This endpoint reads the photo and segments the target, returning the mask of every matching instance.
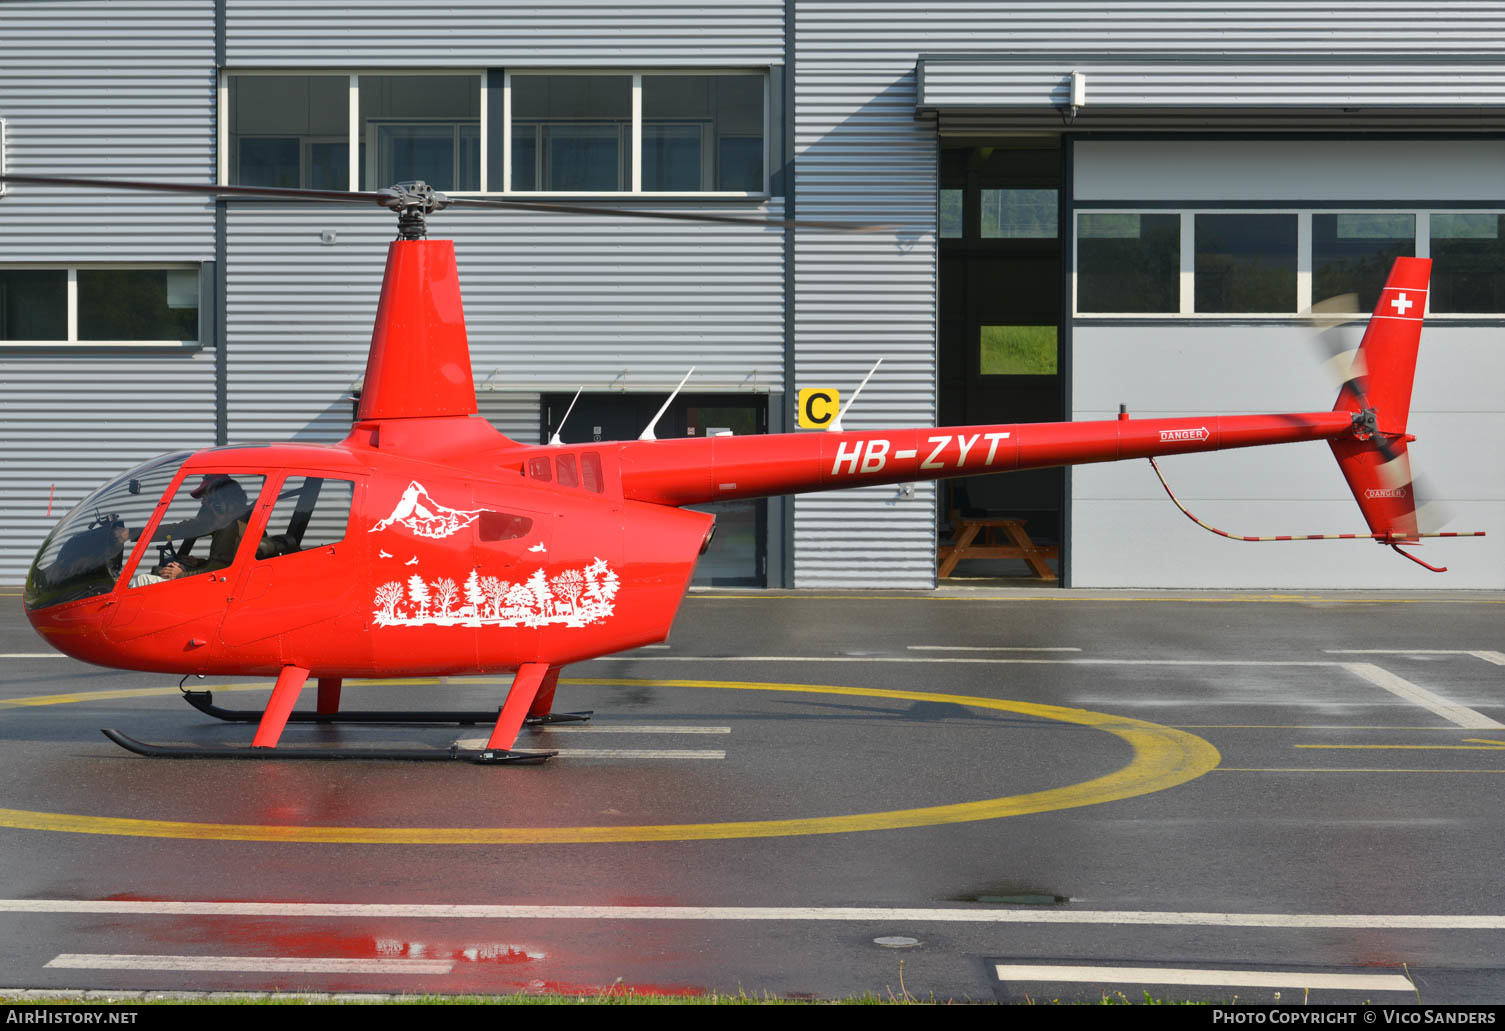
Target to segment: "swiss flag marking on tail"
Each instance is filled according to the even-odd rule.
[[[1401,292],[1396,298],[1392,299],[1390,303],[1396,310],[1398,314],[1404,315],[1409,308],[1413,306],[1415,302],[1407,298],[1406,292]]]

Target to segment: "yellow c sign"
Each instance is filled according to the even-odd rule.
[[[825,388],[805,388],[798,391],[798,410],[797,421],[800,428],[820,429],[829,425],[840,411],[840,399],[838,390]]]

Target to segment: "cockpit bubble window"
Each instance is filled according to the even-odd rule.
[[[352,481],[308,476],[290,476],[285,480],[279,493],[264,536],[257,546],[257,559],[266,559],[332,545],[342,541],[346,535],[353,495]]]
[[[225,569],[233,563],[265,478],[259,474],[191,473],[181,484],[151,538],[156,554],[147,553],[129,584],[131,589]]]
[[[32,610],[111,592],[134,545],[163,494],[190,452],[180,452],[155,458],[127,472],[93,493],[64,517],[41,546],[28,575],[24,593],[25,606]]]

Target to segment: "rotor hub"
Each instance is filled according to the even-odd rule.
[[[425,240],[427,233],[427,215],[446,208],[451,203],[449,198],[422,181],[412,181],[399,183],[377,191],[383,205],[397,213],[398,219],[399,240]]]

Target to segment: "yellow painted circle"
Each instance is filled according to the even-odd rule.
[[[917,827],[986,820],[1093,805],[1156,792],[1190,781],[1215,768],[1221,760],[1216,748],[1202,738],[1158,724],[1084,710],[1006,700],[928,692],[822,685],[694,680],[630,680],[618,679],[562,679],[563,684],[606,686],[622,685],[719,689],[848,696],[943,703],[1018,714],[1094,728],[1117,736],[1132,748],[1131,762],[1113,773],[1073,785],[1031,793],[937,806],[807,818],[656,825],[553,827],[363,827],[227,824],[90,816],[0,808],[0,827],[154,838],[356,844],[535,844],[715,840],[844,833]],[[149,688],[40,696],[0,701],[0,709],[174,693],[175,688]],[[216,690],[265,690],[265,685],[217,685]]]

